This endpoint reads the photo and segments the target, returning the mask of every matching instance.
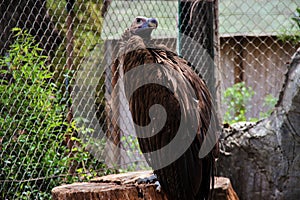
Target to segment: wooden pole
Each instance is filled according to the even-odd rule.
[[[243,37],[237,37],[236,40],[240,40],[239,41],[234,47],[234,50],[236,54],[236,57],[234,59],[235,66],[234,67],[234,84],[236,84],[244,81],[244,74],[243,55],[244,50],[243,49],[243,41],[244,41]]]
[[[120,154],[121,133],[119,128],[118,123],[120,119],[119,112],[122,107],[120,107],[120,103],[119,88],[117,87],[117,83],[120,77],[120,70],[117,65],[118,60],[111,60],[117,58],[118,41],[105,41],[105,47],[106,51],[105,55],[109,56],[106,64],[110,66],[106,70],[105,76],[106,94],[106,104],[105,108],[106,114],[107,129],[106,136],[107,138],[105,150],[106,155],[105,162],[109,167],[115,168],[119,167],[120,163]]]
[[[216,95],[215,88],[215,77],[214,54],[214,34],[215,36],[214,28],[215,24],[214,19],[214,11],[215,7],[214,4],[215,2],[211,0],[199,0],[195,1],[187,0],[179,0],[179,31],[180,35],[179,42],[179,54],[193,64],[199,66],[194,66],[202,76],[206,82],[214,99],[215,99]],[[201,57],[198,57],[200,53]],[[195,50],[196,52],[196,57],[195,54]]]
[[[73,120],[73,114],[71,102],[71,98],[72,88],[70,84],[71,81],[70,78],[72,76],[71,71],[73,67],[73,63],[74,59],[73,57],[74,45],[73,24],[73,19],[74,15],[73,8],[74,1],[70,0],[67,0],[67,2],[66,9],[68,13],[67,14],[66,25],[67,29],[66,38],[67,42],[66,53],[67,53],[66,68],[67,75],[65,78],[66,95],[68,100],[68,106],[67,121],[70,125],[71,124]],[[72,149],[75,144],[75,142],[71,140],[71,137],[75,135],[75,133],[68,133],[65,137],[66,143],[69,150],[70,151],[69,156],[72,157],[74,156],[72,152]],[[69,174],[74,174],[76,170],[77,163],[72,162],[70,165],[69,170]]]

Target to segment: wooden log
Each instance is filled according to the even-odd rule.
[[[140,171],[136,172],[132,172],[120,174],[114,174],[93,179],[89,182],[83,183],[76,183],[64,185],[56,187],[52,190],[52,199],[55,200],[87,200],[85,199],[94,200],[98,199],[123,200],[139,200],[143,199],[152,200],[167,200],[167,198],[163,191],[158,192],[156,189],[156,185],[153,183],[138,184],[137,181],[139,179],[151,176],[153,174],[152,171]],[[229,178],[217,177],[215,185],[214,200],[238,200],[237,196],[231,185]]]
[[[239,198],[236,193],[232,187],[231,183],[229,178],[221,177],[216,177],[215,186],[214,184],[213,200],[238,200]]]

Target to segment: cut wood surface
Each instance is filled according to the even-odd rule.
[[[93,179],[89,182],[81,183],[76,183],[55,187],[52,191],[52,200],[94,200],[98,199],[109,200],[139,200],[143,199],[152,200],[167,200],[167,198],[163,191],[157,192],[155,183],[148,183],[138,184],[137,181],[139,179],[151,176],[153,174],[152,171],[139,171],[135,172],[131,172],[120,174],[114,174]],[[218,200],[237,200],[238,198],[235,192],[232,187],[229,179],[222,177],[216,177],[214,197],[213,199]]]

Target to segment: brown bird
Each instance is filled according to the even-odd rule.
[[[115,77],[119,77],[124,73],[124,84],[126,96],[128,97],[130,110],[134,122],[140,148],[149,164],[153,169],[156,176],[161,185],[162,189],[167,195],[169,200],[193,200],[208,199],[212,196],[210,188],[214,182],[214,175],[215,161],[218,151],[217,142],[213,143],[207,154],[203,157],[199,156],[200,149],[204,143],[204,139],[208,135],[209,127],[216,127],[217,123],[213,118],[213,112],[211,96],[209,91],[203,79],[196,74],[193,70],[191,64],[163,45],[156,45],[151,38],[152,31],[158,27],[158,22],[156,18],[136,17],[130,27],[123,34],[117,59],[113,62],[113,68],[117,70]],[[213,138],[217,137],[215,132],[213,132]]]

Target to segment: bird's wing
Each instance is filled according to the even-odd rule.
[[[196,110],[197,114],[198,128],[197,134],[194,140],[183,156],[180,160],[182,169],[173,169],[176,170],[180,170],[181,176],[184,176],[180,179],[187,182],[183,185],[190,185],[191,191],[195,197],[200,196],[207,196],[209,193],[210,179],[212,174],[214,158],[210,155],[209,155],[203,159],[199,159],[199,154],[201,146],[211,123],[211,117],[213,109],[212,104],[211,96],[205,83],[193,70],[191,65],[185,60],[181,58],[174,53],[165,49],[160,48],[158,49],[151,49],[152,53],[155,54],[156,61],[163,64],[168,68],[172,68],[176,70],[180,76],[188,82],[192,87],[194,91],[196,96],[195,100],[197,104]],[[188,118],[192,111],[189,109],[185,116],[182,112],[181,116]],[[180,84],[180,87],[184,86],[184,84]],[[188,106],[190,102],[187,102],[186,106]],[[184,95],[176,95],[181,97]],[[207,194],[199,194],[202,192]]]
[[[164,81],[164,88],[161,85],[150,83],[137,88],[132,94],[130,98],[130,110],[135,124],[141,127],[147,127],[151,122],[155,123],[160,121],[159,115],[162,113],[157,109],[152,110],[152,116],[149,116],[150,108],[157,103],[166,109],[167,117],[163,129],[159,129],[155,135],[145,138],[138,138],[140,147],[150,165],[155,171],[162,186],[171,197],[171,199],[201,199],[208,197],[214,159],[210,154],[201,160],[199,157],[199,152],[210,123],[212,106],[210,94],[203,80],[194,72],[189,63],[175,54],[165,48],[144,48],[141,41],[134,42],[134,44],[143,48],[137,48],[135,46],[133,51],[127,51],[122,58],[125,77],[124,79],[125,91],[131,91],[133,87],[140,85],[145,80],[152,80],[159,79]],[[196,120],[196,134],[194,124],[183,126],[182,144],[187,140],[191,139],[191,144],[184,150],[179,158],[167,166],[162,168],[158,168],[160,164],[166,163],[166,158],[171,157],[172,151],[165,154],[147,154],[166,147],[175,137],[181,123],[189,124],[192,120]],[[140,65],[145,72],[129,73],[132,69],[138,69]],[[150,127],[146,132],[156,132],[155,127]],[[187,92],[194,93],[193,99],[188,98]],[[180,144],[177,149],[170,149],[177,152],[183,148]],[[156,67],[159,63],[161,67]],[[193,88],[191,92],[189,88]]]

